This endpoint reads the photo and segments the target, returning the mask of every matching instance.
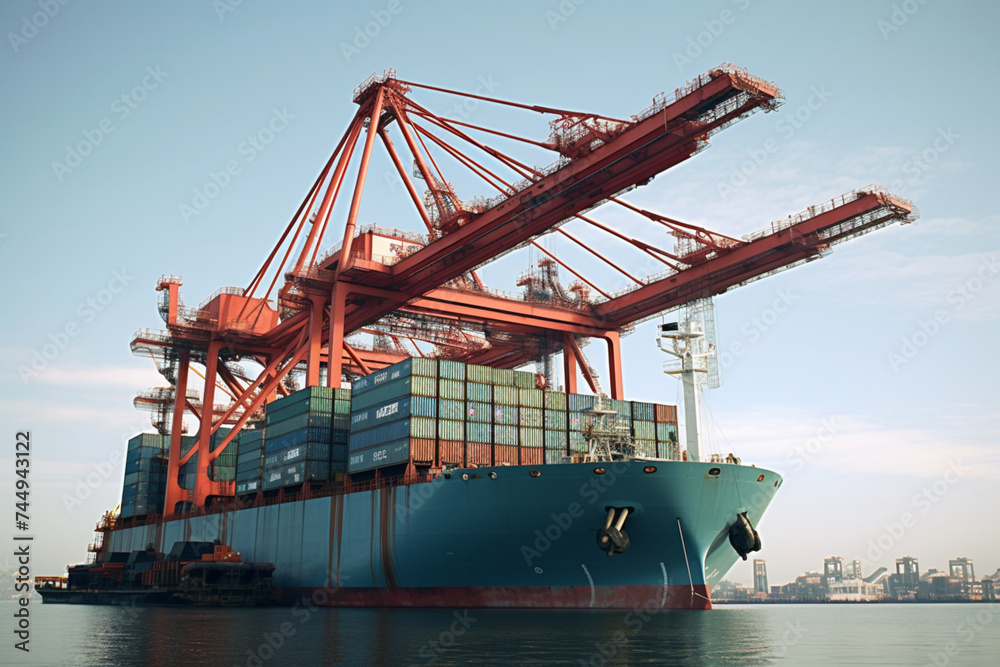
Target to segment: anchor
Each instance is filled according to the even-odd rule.
[[[630,508],[613,508],[608,508],[609,512],[603,527],[597,531],[597,543],[599,547],[607,552],[609,558],[615,553],[624,553],[630,548],[630,539],[628,533],[623,527],[630,512]]]
[[[747,511],[737,515],[736,520],[729,528],[729,540],[731,545],[745,562],[747,559],[747,553],[761,550],[761,541],[758,533],[754,528],[747,515]]]

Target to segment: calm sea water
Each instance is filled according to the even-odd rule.
[[[25,654],[12,648],[12,613],[16,607],[7,602],[0,603],[3,665],[199,665],[255,667],[278,665],[537,665],[736,664],[937,665],[1000,665],[1000,604],[720,606],[710,612],[660,612],[649,616],[626,612],[461,610],[316,609],[269,609],[199,610],[43,605],[36,600],[31,606],[31,653]]]

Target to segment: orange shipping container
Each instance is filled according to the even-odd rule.
[[[487,466],[492,464],[492,445],[488,443],[466,443],[466,452],[468,465],[476,465]]]
[[[465,443],[461,441],[453,441],[439,440],[439,448],[440,460],[442,464],[446,463],[451,464],[465,465],[464,455]]]
[[[420,462],[433,462],[434,458],[436,443],[435,439],[412,438],[410,442],[411,454],[412,460]]]
[[[518,447],[515,445],[494,445],[495,451],[494,449],[495,460],[494,465],[518,465]]]
[[[664,423],[677,424],[677,407],[673,405],[655,405],[655,420],[659,423]]]
[[[520,447],[521,465],[540,465],[544,464],[544,448],[538,447]]]

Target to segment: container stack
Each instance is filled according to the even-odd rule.
[[[655,405],[655,428],[658,456],[662,458],[668,458],[672,460],[680,460],[681,456],[678,441],[677,407],[670,405]]]
[[[569,456],[581,456],[587,454],[589,450],[589,446],[583,432],[589,421],[586,411],[593,407],[595,397],[591,395],[577,394],[567,394],[567,400],[568,408],[567,412],[568,426]]]
[[[634,402],[631,404],[632,410],[632,435],[637,454],[652,457],[657,457],[657,444],[655,414],[655,405],[650,403]]]
[[[463,446],[464,432],[460,411],[457,419],[438,419],[438,364],[436,360],[412,358],[354,381],[351,391],[351,409],[349,443],[349,472],[357,472],[414,460],[433,461],[439,436],[442,442],[458,441]]]
[[[260,491],[264,450],[264,437],[265,431],[262,427],[258,429],[244,429],[240,434],[237,453],[236,475],[235,479],[236,483],[235,492],[237,496],[252,495]]]
[[[313,386],[272,402],[266,408],[261,484],[261,490],[265,491],[307,483],[325,483],[331,479],[331,474],[342,473],[346,467],[346,450],[350,412],[350,391]]]
[[[214,481],[224,481],[231,482],[235,480],[236,468],[239,443],[242,433],[238,433],[226,447],[224,451],[209,464],[209,477]],[[211,451],[215,451],[219,445],[231,429],[220,428],[212,437]]]
[[[545,463],[549,464],[560,463],[569,455],[569,438],[568,401],[566,393],[549,391],[544,393],[544,421]]]
[[[178,483],[181,488],[187,490],[194,490],[196,482],[197,460],[198,455],[196,452],[188,462],[180,466],[178,472]],[[193,436],[181,436],[181,457],[183,458],[192,448],[197,446],[197,438]]]
[[[215,481],[231,481],[235,479],[237,452],[237,441],[235,437],[227,446],[225,451],[209,465],[209,477]],[[178,474],[178,483],[182,489],[191,490],[195,488],[199,454],[197,451],[186,463],[180,466]],[[198,436],[181,436],[181,457],[185,456],[192,448],[197,446]],[[210,451],[214,451],[230,431],[230,428],[220,428],[211,436]],[[169,436],[164,436],[168,447],[169,445]]]
[[[447,466],[536,465],[555,463],[586,454],[589,448],[583,432],[590,419],[587,411],[593,407],[595,396],[546,391],[538,388],[533,373],[466,364],[458,361],[412,358],[357,380],[353,385],[348,472],[357,473],[410,462],[425,467]],[[669,447],[659,447],[658,432],[667,444],[672,432],[676,452],[676,411],[675,407],[608,399],[603,402],[631,429],[639,454],[664,457]]]
[[[167,455],[169,443],[169,437],[154,433],[142,433],[128,440],[120,518],[127,518],[162,512],[165,499],[167,472]]]

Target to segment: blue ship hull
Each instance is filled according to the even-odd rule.
[[[167,552],[175,541],[220,539],[250,561],[275,563],[274,584],[285,604],[303,600],[316,605],[565,608],[710,608],[709,593],[739,557],[729,542],[729,528],[742,511],[757,525],[782,480],[772,471],[740,465],[693,462],[633,461],[458,469],[433,481],[232,511],[114,530],[110,537],[110,551],[130,551],[151,546]],[[624,526],[630,537],[630,549],[610,557],[598,547],[597,534],[611,508],[632,508]]]

